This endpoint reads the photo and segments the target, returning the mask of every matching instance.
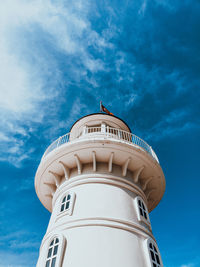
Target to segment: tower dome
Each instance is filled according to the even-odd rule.
[[[165,178],[155,152],[147,143],[132,133],[128,125],[122,120],[117,117],[102,113],[95,113],[83,117],[74,123],[69,133],[60,137],[47,148],[41,160],[35,178],[35,186],[37,195],[44,206],[52,213],[47,230],[42,242],[37,266],[56,267],[60,266],[73,267],[85,266],[90,267],[108,267],[112,266],[119,267],[123,266],[130,267],[134,264],[138,267],[156,267],[163,266],[158,248],[153,234],[149,217],[149,212],[154,209],[163,196],[165,188]]]

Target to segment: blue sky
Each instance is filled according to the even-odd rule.
[[[53,140],[69,131],[71,125],[79,118],[87,114],[99,111],[99,101],[102,100],[105,106],[128,123],[133,132],[148,142],[154,149],[158,156],[166,178],[166,192],[160,204],[150,215],[154,234],[157,240],[165,267],[200,267],[199,193],[200,181],[199,169],[200,129],[200,2],[185,0],[120,0],[78,0],[74,1],[58,0],[9,0],[0,2],[0,156],[1,182],[0,193],[1,197],[0,210],[0,267],[32,267],[36,265],[40,243],[45,232],[50,215],[38,200],[34,190],[34,176],[44,150]]]

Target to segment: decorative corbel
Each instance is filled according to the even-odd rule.
[[[93,165],[93,171],[96,172],[96,152],[94,151],[92,151],[92,155]]]
[[[77,154],[74,155],[77,167],[78,173],[79,174],[81,174],[82,170],[82,164]]]
[[[53,177],[56,185],[58,188],[61,182],[61,176],[58,174],[51,171],[48,172],[50,173],[54,176]]]
[[[68,180],[70,176],[70,170],[68,166],[65,165],[67,164],[65,164],[61,161],[58,162],[61,164],[61,165],[63,169],[66,181],[67,180]]]
[[[128,158],[127,159],[122,166],[122,176],[124,176],[125,177],[127,173],[128,165],[131,159],[130,157]]]
[[[109,159],[108,166],[108,170],[111,174],[112,170],[113,160],[114,152],[111,152]]]
[[[144,183],[141,183],[142,190],[145,191],[147,187],[147,186],[149,183],[149,182],[155,177],[151,176],[149,178],[148,177]]]
[[[139,178],[139,177],[141,173],[144,168],[144,166],[141,166],[141,167],[134,171],[133,174],[133,180],[136,184],[138,182]]]

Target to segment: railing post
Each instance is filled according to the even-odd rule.
[[[61,137],[59,137],[57,144],[56,148],[57,146],[58,148],[61,138]]]
[[[120,130],[118,128],[118,138],[121,139],[120,136]]]
[[[87,132],[87,126],[84,126],[83,129],[83,134],[84,136]]]
[[[130,133],[128,133],[128,140],[130,143]]]
[[[103,123],[101,125],[101,131],[102,133],[106,133],[106,125],[107,124]]]
[[[106,136],[109,136],[110,128],[108,125],[105,125],[105,132]]]

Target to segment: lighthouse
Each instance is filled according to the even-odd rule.
[[[38,197],[46,209],[52,213],[47,230],[41,243],[37,267],[149,267],[158,267],[163,266],[161,256],[155,238],[152,233],[152,229],[149,214],[159,203],[165,191],[165,178],[157,157],[151,146],[143,140],[132,133],[128,125],[121,119],[113,115],[101,113],[95,113],[83,117],[76,121],[71,128],[70,132],[60,137],[49,146],[43,155],[35,176],[35,188]]]

